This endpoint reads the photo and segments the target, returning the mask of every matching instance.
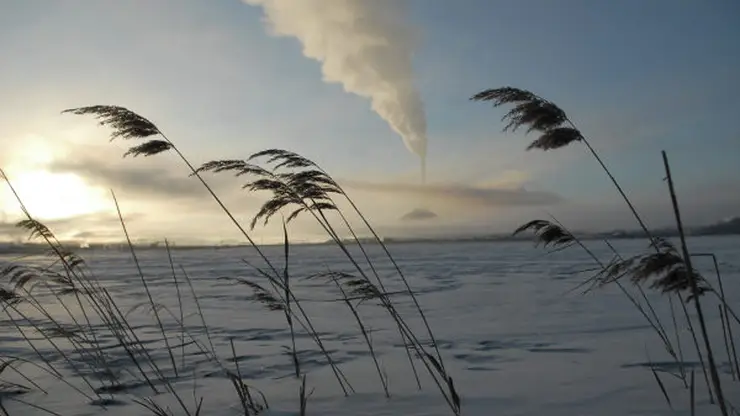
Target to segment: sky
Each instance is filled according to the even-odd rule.
[[[173,153],[134,159],[120,157],[131,143],[108,140],[110,132],[90,118],[60,113],[64,109],[97,104],[122,105],[152,120],[196,166],[213,159],[238,159],[267,148],[291,149],[317,162],[345,187],[372,224],[385,236],[416,236],[508,233],[525,221],[553,214],[570,228],[581,230],[637,228],[625,205],[591,155],[579,143],[552,151],[525,151],[534,136],[502,132],[504,111],[468,99],[483,89],[510,86],[531,90],[561,106],[603,158],[651,227],[672,225],[660,150],[667,150],[686,223],[708,224],[740,213],[740,133],[736,122],[740,84],[740,6],[735,0],[623,0],[520,0],[409,0],[339,0],[87,1],[2,0],[0,19],[0,164],[32,215],[46,222],[60,237],[92,242],[123,239],[110,190],[114,191],[131,235],[144,242],[168,238],[182,243],[239,241],[239,234]],[[244,179],[209,175],[207,179],[239,219],[248,223],[265,198],[241,190]],[[13,225],[21,216],[20,207],[7,186],[0,190],[0,241],[21,238]],[[311,218],[300,218],[289,226],[296,242],[327,239]],[[272,242],[283,238],[278,220],[254,230],[255,241]],[[420,184],[420,154],[426,155],[426,181]],[[409,221],[407,212],[434,212]]]

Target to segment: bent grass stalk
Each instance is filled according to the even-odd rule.
[[[89,400],[91,404],[98,403],[104,408],[105,399],[98,401],[69,382],[64,377],[36,346],[34,341],[29,338],[21,324],[14,316],[11,310],[42,335],[44,340],[48,342],[73,371],[77,378],[85,382],[92,391],[99,395],[99,391],[113,392],[120,390],[106,388],[96,389],[90,384],[86,375],[80,372],[64,350],[49,335],[48,331],[15,307],[12,299],[25,300],[47,320],[55,331],[68,338],[75,353],[80,354],[82,364],[88,365],[94,370],[93,362],[101,363],[108,369],[102,347],[95,336],[95,329],[86,315],[88,334],[84,329],[61,297],[59,291],[53,290],[46,284],[50,292],[74,322],[71,332],[52,316],[31,292],[25,289],[26,298],[3,297],[3,309],[21,336],[46,366],[38,368],[71,387]],[[54,253],[58,253],[58,261],[64,266],[64,270],[70,278],[66,281],[71,283],[73,278],[78,280],[83,290],[73,288],[66,293],[85,294],[97,310],[105,326],[119,342],[118,346],[124,349],[151,387],[155,388],[146,373],[140,366],[136,355],[140,353],[148,358],[148,363],[157,375],[159,382],[163,382],[173,396],[177,398],[177,393],[151,357],[107,291],[101,287],[94,288],[95,283],[83,276],[77,274],[80,270],[74,265],[68,263],[67,253],[48,228],[33,220],[22,204],[24,211],[29,218],[24,227],[32,230],[32,235],[42,236]],[[87,341],[100,356],[92,355],[88,348],[84,347],[79,341]],[[159,308],[150,297],[151,310],[158,314]],[[139,353],[128,348],[129,344],[140,347]],[[85,311],[85,307],[78,295],[79,308]],[[163,332],[162,318],[157,317],[160,328]],[[147,400],[134,399],[139,403],[149,403]],[[186,414],[190,413],[180,400],[180,402]],[[168,352],[172,354],[172,346],[167,346]],[[88,335],[93,337],[92,342],[87,339]],[[137,263],[137,268],[142,275],[141,268]],[[128,235],[129,247],[133,248]],[[182,330],[185,324],[179,321]],[[38,410],[44,410],[41,406],[37,406]],[[38,385],[29,379],[32,385]],[[24,277],[23,283],[29,280]],[[165,307],[166,312],[172,313]]]
[[[404,284],[424,324],[428,334],[436,352],[438,361],[441,367],[444,368],[444,362],[438,347],[436,340],[426,317],[417,299],[406,278],[385,244],[366,218],[343,188],[338,183],[333,182],[339,193],[350,205],[356,214],[371,233],[390,261]],[[337,212],[350,233],[353,239],[360,249],[372,272],[382,292],[387,293],[385,286],[377,271],[369,257],[362,242],[358,237],[342,210],[337,210]],[[309,161],[309,163],[329,178],[330,176],[322,167],[313,161]],[[416,369],[409,355],[411,365],[417,384],[421,387]],[[388,307],[393,308],[393,304],[388,297],[387,301]],[[335,244],[342,244],[341,239],[335,239]]]
[[[391,307],[395,312],[395,308],[392,303],[389,296],[386,296],[388,292],[374,265],[365,249],[364,245],[358,237],[355,231],[344,214],[341,210],[337,211],[344,224],[350,233],[354,241],[360,249],[362,254],[371,270],[381,290],[380,291],[384,296],[384,304],[395,321],[403,344],[408,345],[414,341],[406,336],[399,318],[396,318],[396,313],[391,311]],[[421,388],[421,384],[419,376],[411,355],[411,351],[407,347],[407,357],[419,390]],[[338,237],[338,235],[335,231],[333,238],[336,244],[343,244]],[[368,346],[372,349],[369,339],[367,337]],[[387,386],[384,386],[387,394]],[[324,218],[325,222],[329,221]],[[383,378],[381,373],[381,379]]]
[[[740,380],[740,364],[738,360],[734,338],[732,331],[732,324],[729,318],[731,313],[737,321],[737,317],[727,303],[718,261],[716,255],[712,253],[692,253],[691,256],[696,257],[709,257],[712,259],[714,268],[718,283],[719,293],[715,290],[711,290],[719,299],[721,306],[721,312],[723,316],[723,320],[726,326],[726,338],[729,338],[729,341],[732,353],[729,361],[732,368],[734,362],[733,374],[736,374],[738,380]],[[727,344],[727,339],[725,341]]]
[[[671,319],[676,339],[676,350],[673,349],[667,332],[661,323],[657,313],[648,298],[646,293],[640,285],[635,286],[651,312],[663,334],[664,342],[668,352],[678,363],[682,381],[685,387],[688,388],[686,377],[685,361],[678,323],[676,317],[673,296],[668,296],[668,300]],[[617,251],[609,241],[605,239],[604,242],[617,257],[621,261],[625,260]],[[687,320],[692,337],[695,341],[695,334],[691,323],[684,307],[685,316]],[[699,355],[702,365],[703,372],[706,379],[706,370],[703,363],[703,358]],[[680,303],[681,302],[680,295],[678,295]],[[620,283],[616,279],[615,283]],[[707,387],[709,385],[707,378]],[[711,399],[711,390],[710,392],[710,401]]]
[[[152,155],[171,150],[175,151],[190,170],[192,176],[196,176],[225,213],[266,263],[276,277],[280,275],[278,271],[235,218],[199,173],[200,169],[195,169],[176,146],[150,121],[122,107],[110,106],[93,106],[67,110],[63,111],[80,115],[91,114],[101,120],[101,124],[112,126],[111,140],[121,137],[126,139],[137,138],[144,138],[156,135],[160,136],[163,140],[150,140],[140,145],[132,147],[124,155]],[[433,375],[432,368],[426,360],[428,354],[419,351],[419,355],[429,371]],[[438,354],[435,367],[444,370],[442,364],[442,357]],[[451,390],[453,389],[451,379],[443,374]],[[435,349],[438,353],[438,346],[433,336],[429,330]],[[416,299],[414,301],[422,316],[423,314]],[[419,345],[413,345],[417,342],[412,342],[412,346],[418,350]],[[425,326],[429,329],[426,319],[423,315]],[[409,286],[409,293],[415,297]],[[310,326],[310,319],[305,317]],[[454,404],[446,397],[449,403]],[[384,249],[389,254],[385,245]]]
[[[289,327],[291,342],[291,351],[295,372],[295,377],[299,379],[301,372],[300,363],[296,346],[296,341],[293,321],[292,316],[290,297],[290,277],[289,270],[290,248],[289,238],[287,229],[287,225],[285,221],[283,221],[284,247],[284,267],[283,271],[284,281],[285,317]]]
[[[674,294],[680,301],[700,359],[702,354],[680,291],[685,290],[689,292],[688,300],[693,300],[696,308],[702,336],[705,346],[713,386],[723,415],[728,415],[703,316],[699,296],[707,290],[706,286],[699,288],[697,281],[699,277],[691,266],[690,254],[687,248],[667,158],[663,151],[663,160],[668,179],[670,193],[680,237],[682,254],[663,239],[656,239],[652,234],[621,186],[595,149],[569,118],[564,111],[552,102],[525,90],[508,87],[486,90],[474,95],[470,100],[491,102],[495,108],[506,104],[515,104],[514,108],[504,115],[502,120],[508,122],[504,129],[515,131],[524,125],[528,128],[527,132],[538,131],[540,136],[529,145],[527,150],[534,149],[549,150],[564,147],[574,142],[582,142],[607,175],[643,231],[650,241],[650,245],[655,251],[655,255],[643,257],[642,269],[632,267],[635,258],[612,265],[604,272],[609,272],[605,282],[614,281],[628,272],[633,274],[632,280],[637,283],[663,271],[669,274],[659,278],[653,283],[653,287],[668,292],[669,301]],[[674,326],[680,349],[680,339],[674,315],[672,311]],[[723,304],[727,303],[720,294]]]
[[[113,199],[123,232],[127,241],[133,261],[154,314],[158,326],[162,335],[168,355],[169,355],[174,372],[177,378],[177,365],[175,361],[174,355],[170,346],[168,337],[159,314],[159,308],[157,308],[152,296],[149,286],[145,277],[129,235],[119,204],[114,192],[111,189],[111,195]]]
[[[724,342],[728,361],[730,368],[730,370],[733,381],[737,381],[737,375],[735,371],[735,367],[733,365],[733,359],[728,338],[727,325],[723,311],[722,305],[717,305],[721,322],[722,332]]]
[[[348,195],[320,168],[312,161],[309,166],[314,166],[326,175],[324,179],[337,186],[331,192],[342,195],[368,228],[395,268],[424,323],[437,357],[426,352],[423,344],[396,310],[375,267],[363,245],[344,213],[335,207],[333,199],[320,195],[302,194],[301,184],[288,184],[283,192],[294,197],[287,204],[298,204],[300,211],[306,211],[311,214],[327,233],[367,284],[367,293],[363,299],[379,299],[395,321],[410,358],[410,348],[414,349],[439,387],[442,394],[456,415],[460,413],[460,399],[455,390],[452,378],[447,375],[437,343],[414,292],[387,247]],[[102,120],[101,124],[113,126],[112,138],[143,138],[155,135],[161,136],[163,140],[151,140],[141,145],[131,147],[126,155],[151,155],[170,150],[175,152],[205,188],[266,264],[269,271],[251,266],[265,277],[277,295],[276,301],[281,303],[290,332],[296,378],[302,375],[297,357],[293,319],[312,337],[326,357],[346,396],[348,387],[353,391],[349,382],[336,365],[291,287],[291,279],[288,268],[290,247],[286,223],[283,223],[284,239],[284,267],[281,273],[236,219],[201,175],[203,168],[196,169],[180,151],[153,123],[121,107],[93,106],[66,111],[78,114],[93,114]],[[505,130],[528,124],[530,130],[539,130],[543,134],[528,148],[552,149],[564,146],[574,141],[582,141],[612,182],[647,236],[658,255],[665,254],[661,251],[664,247],[650,232],[627,195],[593,147],[577,129],[572,121],[553,103],[526,91],[509,88],[488,90],[474,96],[475,100],[493,101],[495,106],[515,102],[521,103],[503,118],[510,120]],[[178,401],[185,412],[191,414],[179,397],[173,386],[153,359],[106,289],[102,288],[96,279],[87,279],[68,257],[68,253],[46,228],[38,225],[23,207],[24,212],[28,217],[32,233],[42,237],[58,257],[70,282],[78,281],[80,288],[72,287],[85,317],[85,321],[99,353],[99,361],[106,366],[106,360],[78,292],[86,294],[93,309],[116,338],[151,387],[156,392],[153,382],[139,364],[138,354],[144,357],[147,365],[152,368],[157,378]],[[699,277],[694,273],[685,239],[667,158],[663,151],[664,162],[668,178],[673,207],[681,238],[682,263],[688,277],[690,295],[688,300],[693,300],[696,308],[712,381],[723,415],[727,415],[726,403],[724,399],[704,320],[699,298],[702,293],[697,283]],[[127,230],[117,201],[113,195],[120,221],[137,270],[142,282],[169,355],[175,377],[179,377],[178,368],[171,345],[159,313],[160,305],[155,303],[143,273]],[[652,318],[638,300],[628,293],[617,279],[625,274],[621,273],[604,281],[614,281],[660,336],[670,354],[676,357],[665,329],[638,283],[638,288],[650,311]],[[367,273],[349,250],[345,242],[325,215],[325,210],[336,210],[353,239],[359,246],[364,259],[370,267],[371,273]],[[376,366],[386,395],[388,390],[370,340],[360,316],[341,283],[335,275],[330,277],[353,314],[364,337]],[[185,328],[181,296],[169,245],[166,241],[170,267],[176,287],[180,312],[179,320],[165,307],[167,311],[180,326],[180,335],[182,346],[181,358],[184,366],[185,352],[184,348]],[[729,315],[738,318],[727,304],[720,279],[720,294],[715,293],[721,299],[720,314],[723,320],[723,335],[730,338],[725,343],[729,358],[732,339]],[[665,280],[652,285],[664,284],[663,291],[670,291],[679,299],[685,315],[706,376],[702,353],[687,310],[679,291],[686,288],[670,289],[668,285],[677,283]],[[209,331],[191,281],[185,270],[181,267],[194,298],[211,350],[211,355],[218,361]],[[149,399],[136,400],[155,414],[167,414],[165,410]],[[603,264],[582,242],[571,235],[571,239],[587,251],[605,272],[615,266]],[[305,413],[305,373],[301,378],[301,413]],[[57,298],[74,322],[76,328],[83,328],[56,292]],[[12,321],[29,344],[40,354],[16,320],[11,316]],[[236,365],[236,376],[242,380],[233,345],[231,340],[232,352]],[[73,348],[82,355],[81,344],[70,337]],[[239,384],[237,391],[244,407],[246,397]],[[643,271],[640,278],[633,274],[633,280],[645,280],[651,273]],[[691,393],[693,414],[694,374],[692,370],[691,377]],[[306,172],[295,172],[281,178],[295,178]],[[24,315],[19,315],[40,331],[43,330]],[[280,163],[286,166],[296,161],[287,158]],[[54,320],[45,310],[38,310],[49,320]],[[411,363],[418,384],[421,385],[412,359]],[[665,394],[663,385],[653,368],[653,373]],[[738,365],[733,342],[732,347],[736,370]],[[37,309],[43,306],[34,299],[32,303]],[[197,404],[196,415],[200,413],[202,400]],[[678,327],[673,314],[674,328],[678,337]],[[627,263],[628,259],[623,259],[614,251],[621,263]],[[377,282],[379,289],[370,281],[370,274]],[[59,322],[54,322],[60,331],[65,329]],[[444,391],[441,383],[446,383],[449,391]],[[293,310],[293,305],[297,308],[302,320]],[[56,371],[51,363],[47,363],[51,371]],[[679,338],[679,355],[683,357]],[[55,345],[53,340],[46,335],[50,344]],[[250,409],[245,406],[244,411],[247,415]],[[87,337],[88,333],[82,330],[83,337]],[[10,304],[15,313],[21,313]],[[69,360],[65,353],[60,351],[63,357]],[[686,377],[682,366],[684,383]],[[196,345],[201,345],[191,336]],[[438,376],[445,380],[440,383]]]
[[[422,320],[431,342],[435,350],[438,362],[443,370],[444,368],[444,361],[439,349],[437,342],[426,316],[418,300],[407,279],[386,245],[354,202],[341,186],[338,186],[340,193],[350,205],[355,212],[373,236],[376,242],[382,249],[396,271],[407,290]],[[384,293],[387,292],[382,281],[375,271],[374,267],[371,266],[379,285]],[[347,220],[343,213],[338,211],[344,222],[348,224]],[[327,175],[329,174],[318,165],[314,164],[320,171]],[[357,238],[353,231],[353,236],[358,243],[362,248],[362,244]],[[418,383],[418,377],[414,368],[414,372]],[[367,256],[364,250],[363,248],[363,255]],[[389,300],[389,305],[393,304]]]
[[[0,175],[6,182],[12,193],[20,205],[27,220],[20,223],[25,228],[31,230],[31,237],[37,236],[42,237],[44,241],[51,249],[53,253],[63,265],[65,272],[73,276],[84,289],[88,295],[88,300],[92,301],[93,305],[98,308],[98,314],[105,321],[107,326],[115,335],[153,391],[158,392],[153,384],[141,367],[133,352],[129,349],[127,341],[121,337],[120,333],[116,329],[122,327],[121,323],[114,314],[107,315],[106,311],[111,312],[111,310],[103,308],[99,303],[100,299],[95,296],[97,292],[91,287],[86,287],[85,284],[91,282],[83,275],[76,274],[83,271],[70,264],[66,253],[72,253],[63,248],[61,244],[46,226],[33,219],[22,200],[16,191],[6,174],[0,169]],[[104,306],[116,305],[105,289],[101,288],[101,292],[109,298],[101,300]],[[129,325],[128,332],[123,330],[123,335],[135,335]],[[18,327],[19,331],[29,344],[32,343]],[[30,345],[36,353],[40,354],[34,345]],[[120,312],[116,307],[117,316],[123,316]],[[87,378],[83,376],[82,379],[89,385]],[[82,302],[78,300],[79,305],[83,308]],[[47,359],[40,357],[49,365]],[[71,368],[76,368],[72,363]],[[123,319],[123,323],[129,324]],[[77,294],[77,290],[72,292]]]
[[[197,309],[198,314],[201,319],[201,323],[211,350],[213,357],[220,363],[219,359],[215,353],[215,349],[208,325],[207,325],[199,299],[192,283],[192,280],[187,272],[184,267],[180,264],[180,269],[184,276],[189,288],[193,299]]]
[[[662,340],[668,352],[675,358],[677,357],[665,331],[654,309],[640,286],[637,286],[654,318],[650,317],[637,299],[631,294],[627,290],[617,279],[614,282],[620,290],[640,313]],[[577,237],[559,221],[552,215],[553,220],[562,228],[564,232],[568,234],[578,246],[582,248],[593,261],[599,266],[601,271],[606,269],[607,265],[603,263],[593,251],[587,247],[583,241]],[[612,245],[606,242],[616,255],[619,260],[625,260],[616,251]]]
[[[173,279],[177,297],[178,307],[180,314],[180,324],[181,332],[180,341],[182,346],[181,351],[181,365],[184,369],[185,363],[185,346],[184,341],[185,335],[184,316],[184,312],[180,287],[176,272],[169,241],[165,238],[165,246],[169,264]],[[175,373],[176,377],[178,376],[177,371]]]
[[[243,187],[252,190],[267,190],[273,192],[273,198],[264,204],[262,208],[252,221],[252,228],[260,218],[264,218],[265,222],[281,208],[293,204],[300,207],[289,216],[289,221],[302,212],[309,212],[328,234],[334,243],[369,284],[369,279],[347,248],[323,213],[323,209],[338,210],[328,193],[343,193],[332,178],[320,170],[285,173],[276,173],[254,164],[238,160],[223,160],[205,163],[199,170],[206,171],[237,171],[236,176],[247,174],[257,175],[261,179],[248,183]],[[407,325],[381,292],[378,297],[411,340],[410,347],[415,349],[425,366],[454,412],[459,411],[452,397],[456,396],[452,380],[434,357],[424,351],[422,345]],[[271,149],[251,155],[248,161],[263,156],[272,156],[267,163],[280,162],[275,165],[274,170],[284,166],[291,167],[316,167],[315,163],[291,152],[277,149]],[[442,376],[451,392],[449,397],[436,377],[438,374]]]
[[[388,388],[387,381],[384,376],[368,332],[356,308],[353,304],[344,288],[338,280],[338,276],[346,277],[340,274],[329,272],[328,275],[331,280],[340,292],[344,302],[353,315],[367,345],[378,374],[385,395],[388,399],[390,395]]]
[[[729,415],[725,401],[721,383],[719,376],[707,330],[704,316],[700,301],[700,295],[697,280],[691,261],[691,257],[688,250],[681,217],[670,168],[666,152],[662,150],[662,155],[672,204],[681,242],[681,248],[686,266],[693,299],[707,356],[710,374],[719,406],[723,416]]]
[[[45,336],[39,327],[30,320],[24,317],[26,316],[12,305],[4,305],[3,309],[11,322],[24,340],[39,358],[59,379],[65,378],[56,368],[48,358],[39,350],[34,342],[28,337],[20,324],[5,307],[10,307],[16,313],[30,323],[35,330],[41,333],[44,338],[65,361],[81,380],[94,392],[96,391],[87,377],[83,374],[80,371],[73,361],[69,357],[54,341]],[[74,389],[89,400],[94,401],[92,397],[78,388]]]
[[[191,172],[191,176],[195,176],[233,224],[245,238],[258,255],[265,263],[275,277],[279,278],[280,274],[278,270],[215,192],[205,180],[200,173],[169,138],[153,123],[145,118],[122,107],[112,106],[92,106],[66,110],[62,112],[80,115],[92,114],[101,121],[101,125],[110,125],[113,129],[111,140],[118,138],[130,139],[135,138],[144,138],[157,135],[164,140],[150,140],[141,145],[132,147],[124,155],[136,156],[141,155],[150,156],[170,150],[174,151]],[[348,395],[347,388],[341,378],[340,373],[332,359],[328,358],[343,391]],[[314,338],[320,340],[318,333],[314,330],[309,318],[300,306],[296,305],[314,333]],[[323,342],[318,342],[324,356],[330,357],[329,353],[323,346]],[[291,296],[295,300],[295,296]]]
[[[258,175],[263,178],[243,186],[252,190],[271,190],[274,194],[274,198],[265,203],[252,222],[252,228],[260,217],[265,217],[265,222],[281,208],[289,204],[295,204],[300,207],[289,216],[288,222],[302,211],[309,212],[329,235],[365,280],[369,281],[364,271],[347,249],[345,245],[324,215],[323,209],[337,209],[328,197],[327,192],[337,192],[338,187],[330,177],[318,171],[308,171],[286,174],[277,174],[245,161],[231,160],[207,162],[198,170],[205,171],[210,170],[217,172],[233,170],[237,171],[237,176],[249,173]],[[250,160],[260,156],[269,155],[274,156],[270,161],[282,161],[276,167],[287,166],[296,167],[316,166],[313,162],[291,152],[273,149],[251,155]],[[418,350],[419,342],[412,344],[424,361],[429,355]],[[317,181],[320,185],[302,182],[306,179]],[[435,375],[429,364],[425,362],[431,375]],[[447,376],[444,377],[452,390],[452,384]],[[328,191],[322,188],[322,185],[330,187]],[[390,308],[391,312],[396,315],[394,309]],[[439,381],[434,377],[439,387]],[[382,293],[379,298],[383,300]],[[302,191],[297,191],[294,186]],[[388,306],[386,301],[383,306]]]
[[[267,279],[277,294],[277,298],[283,308],[287,301],[281,297],[283,291],[287,294],[306,321],[298,319],[294,311],[292,316],[317,345],[329,364],[345,396],[348,396],[350,391],[354,393],[354,389],[340,368],[335,363],[325,346],[317,331],[299,299],[295,295],[292,290],[286,288],[280,279],[276,279],[265,271],[256,267],[244,259],[241,259],[244,263],[255,270]],[[243,281],[240,283],[247,283],[247,281]]]
[[[131,327],[125,319],[125,315],[121,314],[117,306],[105,289],[97,291],[93,289],[85,289],[85,292],[96,306],[106,326],[119,341],[119,345],[126,351],[133,363],[137,366],[149,385],[154,388],[153,384],[141,367],[134,351],[128,348],[129,342],[141,348],[141,352],[148,358],[148,363],[158,376],[159,380],[168,386],[168,390],[177,398],[177,394],[151,358]],[[45,331],[31,320],[26,318],[33,328],[40,332],[51,346],[67,361],[80,379],[86,382],[91,389],[97,393],[98,389],[93,388],[87,381],[87,377],[79,372],[75,364],[70,361],[66,353],[47,335]],[[35,228],[34,233],[44,238],[49,246],[57,253],[62,253],[62,249],[48,229],[32,220],[29,214],[29,222],[33,224]],[[56,377],[63,380],[62,376],[54,367],[39,351],[27,336],[16,319],[4,308],[10,319],[15,325],[21,335],[38,355],[54,373]],[[48,313],[40,303],[27,292],[31,305],[35,308],[62,333],[68,333],[65,328]],[[69,338],[74,349],[84,357],[85,352],[89,353],[83,346],[76,342],[74,336]],[[72,316],[77,328],[81,328],[57,292],[52,291],[56,299],[61,302],[65,311]],[[67,264],[66,255],[59,255],[60,262],[65,263],[65,271],[69,273],[75,273],[75,268]],[[100,345],[95,340],[94,347],[100,353],[100,357],[104,357]],[[153,311],[158,312],[158,308],[150,297],[150,303]],[[89,360],[83,359],[83,363],[92,364],[94,357]],[[157,318],[164,336],[163,326],[159,317]],[[18,309],[13,307],[14,311],[24,317]],[[104,297],[97,297],[96,292],[105,295]],[[189,413],[180,400],[185,412]],[[90,329],[94,331],[91,325],[87,325]],[[75,276],[82,281],[84,280],[79,276]],[[168,345],[168,350],[171,355],[171,349]],[[90,401],[94,400],[86,395]],[[77,294],[77,290],[71,292]],[[138,268],[141,274],[140,265]],[[90,318],[86,318],[88,323]]]
[[[529,91],[510,87],[484,90],[469,98],[474,101],[492,102],[495,108],[507,104],[518,104],[504,116],[501,121],[508,121],[503,131],[515,131],[524,126],[528,126],[527,133],[538,131],[541,135],[527,147],[527,150],[538,149],[545,151],[564,147],[574,142],[582,142],[606,174],[626,204],[653,247],[659,253],[655,238],[620,184],[590,142],[575,125],[565,112],[554,103]]]
[[[0,358],[0,375],[4,370],[6,368],[12,371],[45,395],[49,394],[47,390],[46,390],[17,368],[13,364],[17,361],[21,364],[29,363],[35,366],[35,367],[56,378],[56,375],[48,369],[30,361],[13,356],[3,355]]]

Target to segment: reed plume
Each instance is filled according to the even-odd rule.
[[[681,252],[685,266],[685,278],[688,282],[691,295],[694,297],[694,305],[702,336],[706,352],[712,382],[721,412],[725,416],[729,415],[728,404],[725,402],[723,390],[711,343],[709,338],[703,311],[701,304],[700,295],[704,292],[700,285],[699,276],[693,269],[691,256],[686,241],[683,224],[669,164],[666,152],[662,151],[662,157],[670,196],[681,244]]]
[[[150,140],[139,146],[131,147],[125,155],[152,155],[173,149],[202,184],[267,265],[272,275],[279,277],[280,273],[203,178],[200,173],[209,170],[217,172],[232,170],[236,172],[237,176],[249,173],[261,176],[256,180],[244,186],[249,189],[273,191],[274,195],[252,219],[251,228],[260,220],[266,222],[284,207],[293,205],[295,210],[288,215],[288,220],[293,220],[302,213],[309,212],[318,220],[352,262],[359,267],[325,218],[325,211],[336,210],[349,228],[347,220],[326,195],[336,191],[344,196],[378,240],[404,282],[425,324],[440,363],[443,361],[433,334],[417,299],[400,270],[385,246],[353,202],[329,176],[314,163],[292,152],[276,149],[271,149],[252,155],[248,161],[217,161],[205,164],[197,169],[190,162],[168,138],[149,120],[125,108],[116,106],[91,106],[64,111],[80,115],[94,115],[104,125],[112,128],[111,140],[121,137],[128,139],[141,139],[156,135],[161,136],[165,144]],[[252,161],[267,156],[267,165],[274,164],[272,171],[284,168],[311,168],[298,173],[279,174],[256,168]],[[416,339],[413,334],[393,308],[391,301],[385,298],[384,303],[396,322],[404,339]],[[308,326],[312,327],[310,320],[296,302]],[[418,376],[409,352],[409,360],[420,387]],[[371,263],[372,269],[381,288],[383,284]],[[343,391],[347,392],[346,387],[340,381]],[[446,396],[448,403],[453,406],[452,401]],[[370,261],[363,248],[363,255]],[[422,346],[416,340],[413,345]]]
[[[575,243],[575,238],[571,233],[560,226],[551,222],[544,220],[533,220],[520,226],[513,233],[513,235],[517,235],[525,231],[529,231],[533,232],[536,244],[536,245],[543,244],[544,247],[550,246],[559,247],[569,247]]]
[[[175,152],[178,156],[189,169],[191,173],[203,186],[218,205],[265,263],[269,269],[271,278],[279,279],[281,274],[273,263],[255,242],[247,231],[226,206],[201,175],[203,169],[197,169],[174,144],[154,123],[132,111],[123,107],[114,106],[97,105],[66,110],[62,112],[80,115],[92,115],[99,120],[101,125],[111,127],[110,141],[118,138],[131,139],[146,139],[157,134],[161,139],[149,139],[141,145],[130,147],[124,156],[131,155],[135,157],[140,155],[151,156],[171,150]],[[324,348],[323,344],[309,317],[301,306],[297,298],[291,295],[312,336],[327,359],[345,395],[352,389],[341,372],[336,366],[328,351]],[[280,208],[280,203],[274,203],[264,209],[259,217],[268,220]],[[263,186],[267,187],[271,185],[263,181],[253,186]],[[252,223],[252,229],[256,224],[256,219]]]
[[[251,223],[252,230],[261,219],[266,226],[271,217],[287,207],[293,207],[286,219],[287,224],[305,212],[315,210],[338,210],[329,194],[338,194],[342,192],[339,186],[331,177],[321,170],[315,169],[316,165],[309,160],[295,153],[279,149],[270,149],[253,154],[246,160],[218,160],[205,163],[196,171],[217,173],[230,172],[238,177],[248,175],[257,178],[244,184],[242,188],[253,192],[262,191],[268,191],[272,193],[272,197],[265,203],[254,217]],[[269,158],[263,163],[271,169],[268,169],[252,162],[263,157]],[[287,171],[286,169],[310,168],[314,169]]]
[[[380,290],[371,282],[368,275],[350,253],[334,227],[325,215],[325,211],[336,211],[359,243],[349,223],[338,208],[333,199],[333,195],[345,196],[349,200],[344,191],[334,179],[314,162],[293,152],[280,149],[270,149],[251,155],[247,160],[220,160],[204,163],[196,172],[231,173],[237,177],[252,176],[257,178],[246,183],[242,188],[252,191],[265,191],[271,195],[263,204],[251,221],[252,228],[261,220],[266,224],[272,216],[284,209],[291,210],[286,223],[304,213],[316,220],[353,265],[359,274],[358,278],[350,282],[355,285],[348,291],[366,299],[377,298],[396,322],[400,333],[405,342],[415,350],[426,366],[454,413],[459,413],[459,406],[454,403],[455,390],[448,374],[442,372],[442,382],[437,378],[423,346],[397,312],[382,288],[382,283],[374,268],[370,266],[379,283]],[[257,164],[257,159],[265,159],[264,166]],[[434,347],[440,357],[437,347],[434,341]],[[443,383],[447,385],[447,391],[442,387]],[[438,361],[443,369],[441,357]],[[412,365],[410,351],[407,351]],[[417,308],[421,312],[420,306],[416,302]],[[432,330],[427,326],[430,335]],[[367,261],[372,264],[368,256]]]
[[[503,116],[502,121],[507,122],[503,131],[517,131],[520,127],[527,126],[527,133],[538,131],[541,135],[528,146],[527,150],[535,149],[548,150],[564,147],[574,142],[582,142],[587,148],[607,175],[627,205],[647,237],[652,240],[652,234],[621,186],[591,144],[576,127],[563,110],[552,102],[526,90],[510,87],[504,87],[493,89],[487,89],[472,96],[470,100],[490,102],[495,108],[508,104],[515,104],[514,108]]]
[[[489,89],[474,95],[471,99],[475,101],[485,101],[492,102],[495,108],[507,104],[517,104],[503,116],[502,121],[507,123],[502,130],[514,132],[523,126],[527,126],[527,133],[538,131],[541,135],[529,145],[527,150],[534,149],[549,150],[563,147],[575,141],[580,141],[584,138],[579,131],[573,127],[567,127],[561,126],[569,121],[565,112],[553,103],[527,91],[509,87],[495,89]]]
[[[688,292],[687,300],[693,299],[694,295],[691,290],[690,276],[694,276],[700,281],[697,294],[701,295],[708,291],[709,287],[701,283],[704,279],[696,269],[689,272],[687,264],[674,245],[664,238],[656,237],[655,244],[650,246],[658,251],[639,255],[637,255],[614,263],[608,266],[600,277],[601,284],[608,284],[629,275],[630,280],[635,283],[650,282],[650,287],[665,292]]]
[[[621,186],[590,143],[580,132],[562,109],[553,103],[529,91],[510,87],[485,90],[471,97],[472,101],[487,101],[498,107],[508,104],[514,105],[501,119],[506,123],[502,131],[515,131],[522,127],[527,127],[526,133],[538,132],[539,136],[527,146],[527,150],[538,149],[547,151],[564,147],[574,142],[582,142],[601,166],[629,208],[632,214],[647,237],[654,252],[625,259],[621,258],[603,267],[597,277],[601,284],[616,282],[624,276],[629,275],[632,282],[638,285],[650,280],[650,287],[679,298],[700,357],[702,357],[689,315],[683,302],[683,293],[687,294],[686,301],[693,301],[696,310],[705,347],[714,390],[718,397],[720,410],[724,416],[728,414],[710,344],[699,299],[710,287],[692,266],[684,235],[675,194],[665,151],[663,157],[672,203],[681,239],[681,252],[666,240],[654,237]],[[528,230],[533,231],[538,244],[566,247],[574,241],[572,235],[561,228],[546,221],[536,220],[523,225],[516,230],[515,234]],[[666,343],[667,339],[662,331],[658,331]],[[663,327],[653,327],[657,330]]]
[[[69,113],[77,115],[92,115],[99,120],[100,125],[110,127],[112,131],[111,136],[111,141],[118,138],[127,139],[139,139],[161,134],[156,125],[144,117],[124,107],[109,105],[96,105],[65,110],[61,113]]]

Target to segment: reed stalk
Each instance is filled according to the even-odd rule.
[[[703,311],[701,305],[699,287],[697,283],[697,276],[695,275],[685,237],[684,230],[669,164],[666,152],[662,150],[662,154],[672,205],[681,242],[681,247],[688,277],[702,337],[707,357],[712,382],[719,406],[723,416],[729,415],[725,401],[721,383],[714,357],[711,344],[706,327]]]

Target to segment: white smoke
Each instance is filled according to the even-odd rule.
[[[407,148],[424,161],[426,154],[426,121],[421,99],[413,83],[411,34],[403,23],[404,6],[402,0],[242,0],[249,4],[262,6],[269,26],[274,35],[295,37],[302,43],[304,56],[321,62],[324,81],[343,85],[345,91],[369,98],[374,111],[389,124],[392,129],[401,136]]]

